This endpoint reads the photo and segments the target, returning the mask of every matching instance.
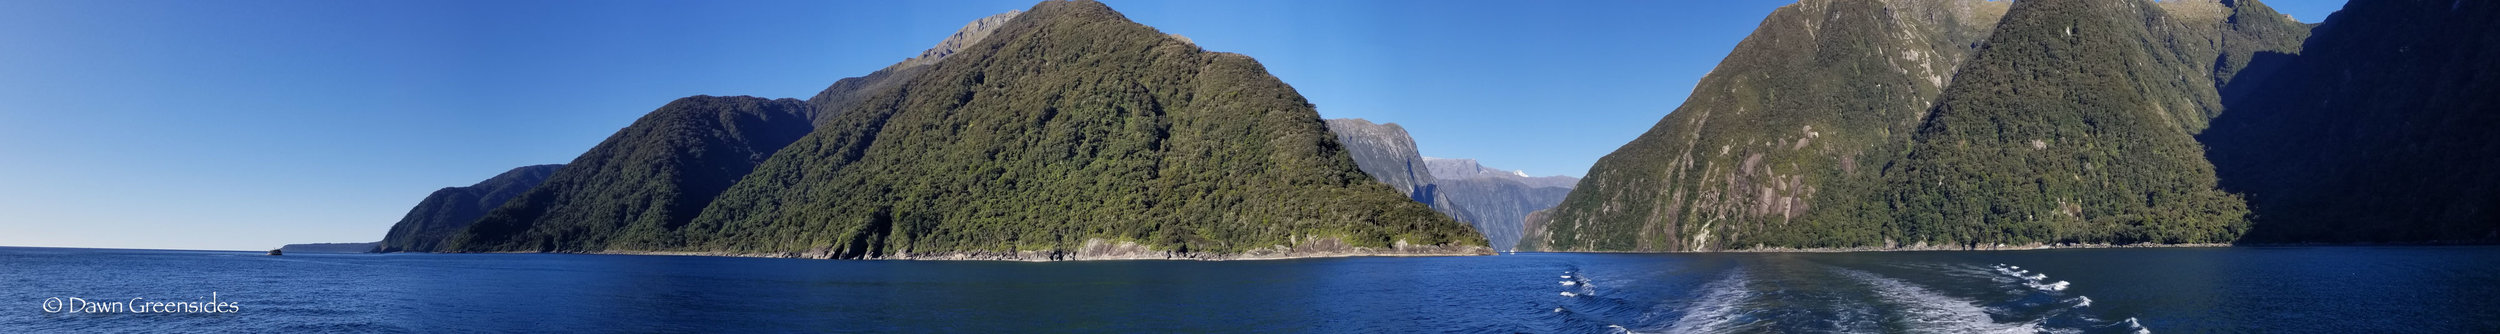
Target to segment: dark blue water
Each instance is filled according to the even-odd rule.
[[[839,261],[735,258],[526,254],[302,254],[276,257],[237,252],[0,248],[0,332],[101,331],[471,332],[815,332],[1979,332],[2126,333],[2140,332],[2500,332],[2500,247],[2321,247],[2296,248],[2141,249],[1813,254],[1528,254],[1485,257],[1322,259],[1236,262],[1132,261],[1055,263]],[[230,313],[46,313],[45,300],[76,297],[93,302],[206,302],[212,296],[237,308]]]

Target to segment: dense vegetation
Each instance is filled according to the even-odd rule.
[[[1939,0],[1925,1],[1807,0],[1775,11],[1700,82],[1685,103],[1641,136],[1598,161],[1575,190],[1524,238],[1522,249],[1629,251],[1674,251],[1722,248],[1730,245],[1833,246],[1881,243],[1881,221],[1888,219],[1875,200],[1881,187],[1878,171],[1895,157],[1944,85],[2005,9],[2005,2]]]
[[[2256,215],[2254,227],[2242,241],[2254,243],[2311,242],[2351,242],[2500,241],[2500,156],[2500,136],[2491,129],[2500,122],[2500,63],[2492,60],[2500,54],[2500,4],[2487,1],[2354,1],[2323,23],[2299,55],[2269,58],[2276,72],[2226,100],[2229,108],[2203,136],[2225,189],[2246,194]]]
[[[809,132],[807,104],[795,99],[768,100],[763,98],[698,96],[678,99],[652,112],[608,138],[535,187],[492,210],[460,234],[452,237],[444,250],[469,251],[572,251],[601,249],[621,235],[645,234],[673,229],[692,220],[713,199],[774,152]]]
[[[2200,108],[2213,102],[2211,85],[2197,86],[2190,76],[2211,74],[2186,63],[2216,58],[2179,58],[2152,32],[2173,19],[2143,3],[2100,1],[2018,1],[1995,33],[1945,93],[1931,117],[1916,136],[1910,156],[1886,172],[1893,182],[1891,203],[1897,214],[1886,230],[1901,233],[1901,242],[1972,245],[2050,243],[2227,243],[2242,234],[2247,226],[2245,202],[2216,188],[2211,165],[2202,159],[2203,148],[2190,136],[2205,120]]]
[[[1097,2],[1045,2],[969,42],[927,65],[896,66],[864,78],[845,79],[809,101],[696,97],[665,106],[595,148],[548,182],[479,221],[459,242],[463,251],[680,251],[866,258],[929,254],[1075,250],[1090,240],[1134,242],[1160,251],[1230,253],[1332,238],[1353,246],[1387,248],[1399,243],[1426,245],[1485,245],[1482,237],[1365,175],[1323,125],[1310,104],[1248,57],[1210,52],[1130,21]]]
[[[565,165],[551,164],[519,167],[466,187],[445,187],[430,194],[393,226],[378,246],[370,245],[359,251],[398,252],[434,252],[444,240],[464,229],[491,210],[539,184]],[[299,249],[286,249],[293,253]]]
[[[2262,51],[2291,52],[2306,34],[2305,27],[2254,1],[2028,1],[2006,2],[1808,0],[1776,12],[1697,88],[1691,99],[1647,133],[1600,161],[1580,187],[1531,231],[1528,243],[1554,250],[1666,251],[1761,247],[1854,247],[1928,244],[1932,246],[2072,242],[2227,242],[2246,226],[2238,200],[2214,189],[2212,172],[2191,136],[2222,111],[2220,89]]]

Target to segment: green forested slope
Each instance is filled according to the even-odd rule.
[[[362,251],[395,252],[428,252],[436,250],[445,240],[465,229],[476,220],[511,199],[543,182],[564,165],[551,164],[519,167],[466,187],[447,187],[430,194],[393,226],[379,245]]]
[[[2500,3],[2485,1],[2353,1],[2323,23],[2298,56],[2277,57],[2276,72],[2230,99],[2229,108],[2202,137],[2226,190],[2246,193],[2256,217],[2244,243],[2352,242],[2500,242],[2500,161],[2500,104],[2500,52]]]
[[[1861,247],[2074,241],[2207,241],[2232,233],[2232,223],[2195,223],[2211,235],[2177,231],[2080,231],[2081,223],[2043,223],[2036,215],[2069,205],[2092,206],[2075,219],[2180,221],[2186,217],[2229,216],[2230,204],[2211,201],[2211,168],[2195,155],[2202,150],[2188,138],[2223,110],[2219,91],[2260,52],[2294,52],[2307,28],[2254,0],[2101,1],[2049,0],[2008,2],[1807,0],[1775,12],[1699,85],[1689,100],[1645,134],[1601,160],[1565,202],[1533,219],[1523,248],[1608,251],[1679,251],[1763,247]],[[2195,204],[2127,209],[2114,198],[2158,193],[2195,197]],[[2068,171],[2122,160],[2144,176]],[[2166,129],[2158,140],[2143,129],[2144,123]],[[1973,57],[1979,53],[1996,54],[1984,63]],[[2082,97],[2126,99],[2082,102]],[[1987,78],[1961,88],[1972,77]],[[1968,73],[1983,66],[1990,74]]]
[[[447,243],[446,251],[583,251],[603,249],[620,236],[672,229],[691,220],[719,194],[780,148],[806,134],[810,130],[807,104],[795,99],[697,96],[680,99],[649,113],[574,160],[543,183],[496,208]]]
[[[1530,226],[1521,249],[1616,251],[1678,251],[1726,248],[1734,245],[1837,246],[1880,242],[1880,223],[1887,218],[1875,200],[1881,187],[1879,171],[1893,158],[1962,62],[2004,11],[2007,3],[1971,0],[1881,1],[1870,0],[1807,0],[1776,10],[1698,85],[1685,103],[1644,134],[1598,161],[1571,194]]]
[[[1128,20],[1097,2],[1046,2],[1010,21],[989,36],[887,89],[861,91],[845,109],[822,111],[818,130],[781,151],[717,200],[688,226],[631,232],[610,245],[584,244],[587,250],[643,250],[802,254],[846,258],[948,253],[1074,250],[1090,239],[1133,242],[1164,251],[1227,253],[1334,237],[1354,246],[1389,247],[1396,243],[1484,245],[1482,237],[1363,174],[1325,128],[1310,104],[1248,57],[1207,51]]]
[[[2194,65],[2214,57],[2181,57],[2173,38],[2162,32],[2169,22],[2185,19],[2153,8],[2151,1],[2018,1],[1980,52],[1970,60],[1915,137],[1909,156],[1886,172],[1892,187],[1891,203],[1898,216],[1887,225],[1901,243],[1968,246],[2073,242],[2098,243],[2206,243],[2231,241],[2247,229],[2246,206],[2240,198],[2217,189],[2212,168],[2192,135],[2218,103],[2209,80],[2194,79],[2213,74]]]

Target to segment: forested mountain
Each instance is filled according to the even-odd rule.
[[[1872,232],[1882,205],[1870,201],[1881,189],[1880,170],[1898,154],[1943,88],[2007,9],[2007,2],[1971,0],[1806,0],[1776,9],[1708,75],[1701,79],[1685,103],[1637,138],[1599,160],[1571,194],[1540,221],[1532,222],[1522,249],[1618,251],[1675,251],[1719,248],[1731,238],[1793,246],[1818,246],[1830,244],[1796,240],[1836,232]]]
[[[1566,202],[1532,222],[1528,244],[1551,250],[1682,251],[1761,247],[1973,246],[2041,242],[2220,242],[2236,236],[2246,223],[2235,198],[2214,189],[2211,170],[2192,136],[2222,110],[2220,90],[2262,51],[2293,52],[2307,28],[2255,1],[2040,0],[2011,2],[1806,0],[1776,11],[1698,86],[1689,100],[1650,131],[1599,162]]]
[[[2442,0],[2353,1],[2322,23],[2299,55],[2263,58],[2274,71],[2245,89],[2236,86],[2226,104],[2229,108],[2203,136],[2225,190],[2245,193],[2255,216],[2253,228],[2243,240],[2250,243],[2500,241],[2500,142],[2500,135],[2492,131],[2500,122],[2500,58],[2500,2]]]
[[[2254,2],[2241,2],[2239,15],[2222,15],[2203,5],[2133,1],[2018,1],[1986,44],[1966,65],[1914,139],[1909,157],[1887,169],[1896,216],[1884,228],[1886,240],[1933,245],[1981,246],[2044,243],[2216,243],[2236,240],[2248,227],[2245,201],[2217,188],[2213,170],[2193,136],[2220,109],[2215,77],[2232,71],[2215,67],[2218,58],[2249,56],[2197,48],[2195,34],[2214,34],[2179,22],[2233,22],[2233,27],[2259,27],[2236,32],[2289,31],[2294,23]],[[2298,36],[2268,35],[2238,43],[2287,44]],[[2261,19],[2278,20],[2273,26],[2253,23]]]
[[[732,97],[697,96],[678,99],[646,115],[569,163],[543,183],[493,210],[447,244],[447,251],[572,251],[607,245],[620,235],[677,228],[691,220],[719,194],[776,151],[809,132],[807,105],[796,99],[771,100],[746,96]]]
[[[444,240],[464,229],[491,210],[539,184],[565,165],[549,164],[519,167],[466,187],[445,187],[430,194],[393,226],[383,240],[376,245],[357,251],[398,252],[427,252],[435,250]],[[310,251],[324,244],[313,244],[286,250],[290,252]],[[337,248],[341,246],[331,245],[325,248]]]
[[[1204,51],[1190,42],[1135,23],[1099,3],[1050,1],[994,25],[924,65],[902,64],[862,78],[845,79],[810,101],[696,97],[663,107],[595,148],[540,187],[489,214],[455,243],[460,251],[646,251],[840,258],[950,258],[1048,259],[1129,256],[1212,257],[1406,253],[1461,254],[1483,252],[1484,238],[1364,174],[1307,101],[1247,56]]]

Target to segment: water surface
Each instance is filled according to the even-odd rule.
[[[2352,247],[2139,249],[1801,254],[1527,254],[1482,257],[1305,259],[1276,261],[932,262],[542,254],[305,254],[274,256],[237,252],[18,248],[0,247],[0,326],[10,332],[69,330],[135,331],[506,332],[745,332],[749,331],[938,332],[1927,332],[2106,333],[2175,332],[2500,332],[2500,247]],[[46,313],[44,300],[74,297],[92,301],[207,301],[212,297],[238,306],[236,313]]]

